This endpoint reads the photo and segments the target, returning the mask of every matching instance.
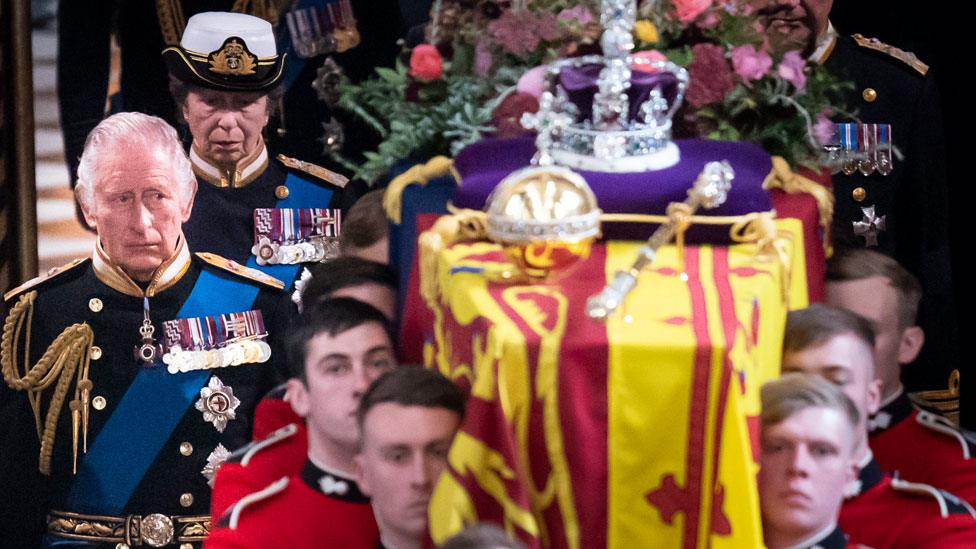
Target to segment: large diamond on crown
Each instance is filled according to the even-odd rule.
[[[672,117],[681,105],[688,82],[688,72],[670,61],[650,61],[630,53],[633,47],[632,31],[636,9],[634,0],[604,0],[601,20],[605,29],[600,41],[604,54],[559,60],[548,65],[545,84],[538,113],[523,117],[523,125],[538,132],[537,144],[541,165],[551,162],[581,170],[607,172],[636,172],[667,168],[677,163],[680,158],[677,146],[671,140]]]

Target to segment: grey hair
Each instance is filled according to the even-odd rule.
[[[103,156],[117,154],[116,149],[122,145],[137,144],[145,146],[147,150],[154,150],[170,160],[174,178],[180,187],[178,194],[183,205],[188,204],[192,198],[196,187],[196,179],[189,160],[175,129],[161,118],[137,112],[123,112],[108,117],[98,124],[87,137],[77,172],[78,177],[76,191],[78,200],[84,210],[89,210],[93,204],[94,194],[94,187],[97,183],[99,166],[104,163]]]

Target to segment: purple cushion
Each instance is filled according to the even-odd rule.
[[[762,148],[749,143],[700,140],[676,140],[682,156],[680,162],[671,168],[644,173],[626,173],[580,172],[595,193],[600,208],[607,213],[663,214],[669,202],[685,200],[688,190],[707,162],[728,159],[735,172],[735,178],[727,202],[713,210],[698,210],[700,215],[730,216],[772,210],[770,195],[761,186],[771,169],[771,158]],[[505,139],[488,138],[468,146],[457,155],[454,163],[462,182],[454,191],[452,202],[457,207],[482,210],[489,194],[502,179],[512,172],[528,165],[536,150],[533,138]],[[648,224],[604,223],[603,232],[605,239],[646,239],[656,227]],[[688,242],[725,244],[730,241],[727,226],[708,226],[696,225],[685,234]]]
[[[598,90],[598,78],[603,66],[599,64],[589,64],[576,68],[572,67],[563,69],[559,75],[560,86],[567,91],[569,98],[579,110],[578,121],[591,118],[594,97]],[[634,70],[631,76],[631,85],[627,91],[629,105],[628,120],[633,121],[637,119],[642,104],[646,102],[652,90],[658,89],[670,106],[674,103],[678,89],[678,80],[676,76],[669,72],[652,73]]]

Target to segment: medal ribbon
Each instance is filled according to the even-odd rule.
[[[170,375],[165,368],[138,368],[138,373],[89,448],[74,479],[65,503],[67,509],[84,514],[120,515],[148,470],[159,457],[161,450],[210,377],[210,371],[204,370]],[[204,269],[200,274],[192,290],[176,317],[182,319],[249,310],[258,294],[259,287],[222,271]],[[148,512],[153,511],[140,509],[132,512]]]
[[[331,189],[323,187],[293,173],[289,173],[284,184],[290,191],[286,198],[277,201],[275,208],[294,208],[307,207],[311,205],[328,205],[332,199],[333,193]],[[282,281],[285,285],[285,290],[290,291],[301,266],[300,264],[258,265],[253,253],[248,259],[246,266],[254,268]]]

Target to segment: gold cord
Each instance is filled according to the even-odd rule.
[[[29,367],[30,339],[33,316],[33,304],[38,292],[32,291],[23,295],[11,309],[4,323],[0,345],[0,364],[4,380],[11,389],[26,391],[35,421],[35,426],[41,443],[38,469],[44,474],[49,475],[58,419],[73,380],[77,376],[73,398],[68,406],[72,413],[73,471],[77,469],[78,431],[82,429],[82,435],[87,442],[87,402],[92,385],[88,378],[93,332],[88,324],[74,324],[64,329],[50,345],[35,365]],[[41,422],[41,400],[43,391],[53,384],[55,385],[42,429]],[[18,343],[26,323],[23,370],[17,366]]]

